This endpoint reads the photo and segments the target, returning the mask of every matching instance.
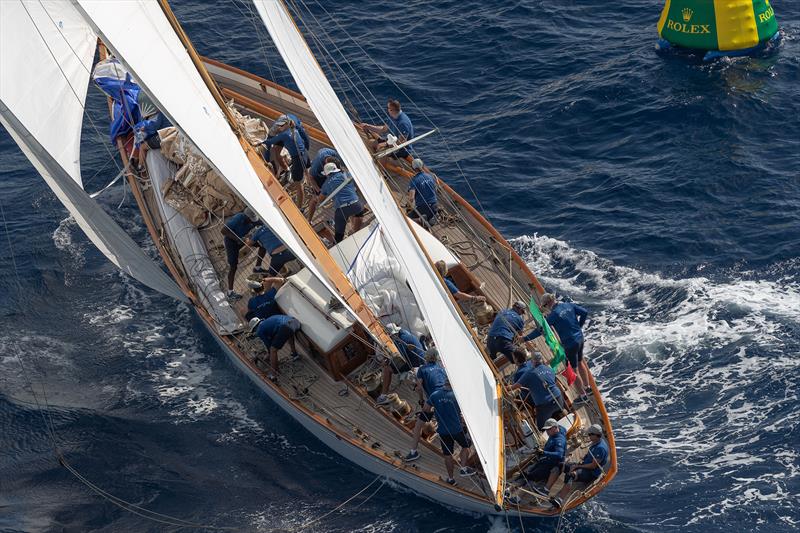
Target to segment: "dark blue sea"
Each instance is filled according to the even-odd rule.
[[[349,0],[323,3],[335,21],[313,0],[295,0],[307,26],[340,64],[334,80],[365,120],[391,96],[398,96],[421,132],[435,124],[441,132],[416,145],[428,164],[477,206],[512,240],[547,288],[590,308],[586,353],[605,397],[617,439],[620,474],[600,496],[563,518],[562,531],[797,531],[800,519],[800,2],[773,0],[784,39],[776,55],[699,65],[653,53],[661,2],[652,0],[525,2]],[[96,495],[56,462],[44,420],[52,421],[55,437],[67,460],[87,479],[113,495],[164,515],[247,531],[291,531],[332,510],[374,478],[328,450],[268,400],[230,364],[189,308],[160,295],[121,274],[89,243],[4,130],[0,134],[0,203],[5,219],[0,256],[0,531],[132,532],[177,530],[123,511]],[[491,519],[458,514],[398,488],[377,483],[341,510],[308,528],[324,532],[554,531],[558,520]],[[201,53],[286,84],[292,83],[247,2],[174,0],[174,9]],[[98,190],[118,172],[105,149],[107,124],[105,101],[92,87],[83,139],[82,167],[87,190]],[[117,185],[100,197],[107,210],[155,257],[130,192]],[[39,412],[28,382],[33,385],[45,411]]]

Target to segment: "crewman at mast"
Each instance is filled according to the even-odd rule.
[[[417,382],[416,386],[419,397],[418,403],[420,407],[424,407],[426,399],[430,397],[433,393],[444,387],[447,377],[443,368],[437,363],[438,355],[438,350],[434,347],[429,347],[425,353],[425,363],[417,369]],[[412,447],[408,454],[404,457],[404,462],[411,462],[416,460],[421,456],[417,450],[424,425],[432,420],[432,413],[421,410],[417,416],[413,432],[413,440]]]
[[[420,158],[415,158],[412,163],[412,168],[418,172],[410,180],[407,191],[409,202],[413,202],[414,208],[408,216],[412,219],[417,220],[421,220],[429,226],[435,225],[438,208],[438,201],[436,192],[437,180],[430,174],[424,171],[424,162]]]
[[[267,148],[270,159],[278,172],[283,168],[283,162],[280,156],[280,149],[275,150],[271,148],[281,146],[286,148],[292,158],[291,165],[291,178],[292,182],[289,188],[296,194],[298,208],[302,209],[304,202],[303,182],[306,170],[310,165],[303,136],[294,121],[284,115],[278,119],[270,130],[270,135],[262,143]]]
[[[244,246],[247,234],[255,227],[262,224],[253,210],[247,207],[243,212],[233,215],[225,221],[221,229],[229,270],[227,278],[228,284],[228,289],[227,297],[232,300],[239,300],[242,296],[234,290],[234,285],[235,277],[238,265],[240,249]]]
[[[546,316],[547,321],[557,333],[565,352],[566,357],[572,367],[577,373],[577,385],[580,395],[577,401],[584,402],[588,400],[588,395],[593,391],[587,386],[591,383],[587,365],[583,361],[584,338],[582,328],[586,321],[589,312],[584,308],[571,302],[556,303],[554,294],[547,293],[542,296],[542,311]],[[542,334],[541,328],[526,336],[526,340],[531,341]]]
[[[256,262],[252,273],[259,274],[264,274],[269,273],[274,276],[279,274],[283,266],[287,263],[296,259],[296,256],[289,250],[286,247],[270,228],[265,225],[254,232],[247,244],[251,246],[257,246],[258,249]],[[268,253],[270,257],[269,270],[265,269],[261,266],[264,258]]]
[[[403,112],[399,101],[395,99],[389,99],[387,103],[388,122],[384,125],[374,125],[363,123],[359,125],[365,132],[373,134],[374,140],[372,147],[373,151],[379,151],[391,146],[397,145],[414,138],[414,127],[409,117]],[[411,149],[411,144],[391,154],[392,158],[407,158]]]
[[[487,346],[488,354],[493,359],[497,353],[504,354],[507,360],[511,360],[514,347],[514,342],[524,327],[524,316],[526,307],[525,303],[521,301],[515,301],[511,309],[505,309],[498,312],[488,332]]]
[[[392,375],[410,371],[414,368],[421,367],[424,363],[423,348],[419,338],[408,330],[400,327],[393,323],[388,323],[385,328],[403,360],[403,363],[398,367],[390,357],[383,360],[382,375],[382,389],[380,394],[376,401],[377,405],[383,405],[389,403],[387,395],[391,383]]]
[[[253,291],[254,295],[249,299],[247,304],[248,310],[244,318],[248,321],[255,318],[265,319],[279,313],[279,308],[275,299],[279,288],[284,284],[285,279],[281,277],[268,277],[258,281],[248,281],[248,284]]]
[[[339,165],[339,156],[335,149],[323,147],[317,153],[311,163],[309,170],[309,174],[312,179],[310,184],[315,191],[319,192],[327,177],[322,172],[325,164],[330,162]]]
[[[563,400],[561,392],[556,384],[554,371],[545,363],[541,352],[534,352],[531,359],[533,367],[522,374],[517,381],[511,386],[511,390],[522,390],[521,399],[534,408],[536,415],[536,423],[539,430],[543,429],[545,421],[563,408]]]
[[[335,193],[334,200],[334,225],[335,243],[340,242],[344,237],[349,219],[353,217],[353,232],[357,232],[362,227],[364,212],[364,208],[360,200],[354,183],[347,173],[339,169],[336,163],[330,162],[325,164],[322,172],[326,179],[318,196],[310,202],[308,213],[308,219],[312,221],[317,207],[327,196]]]
[[[557,508],[561,508],[564,504],[564,499],[571,491],[582,490],[596,481],[604,472],[604,468],[608,461],[610,453],[607,442],[603,438],[603,430],[599,424],[592,424],[587,431],[591,444],[585,456],[580,464],[567,464],[564,468],[564,485],[557,495],[549,500]]]

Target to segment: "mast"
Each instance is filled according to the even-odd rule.
[[[330,253],[308,221],[268,168],[262,157],[242,134],[231,111],[227,106],[218,88],[171,9],[167,0],[158,0],[163,12],[187,52],[200,75],[231,126],[259,179],[280,210],[290,223],[311,254],[345,301],[377,340],[392,353],[398,353],[396,348],[383,327],[330,255]]]

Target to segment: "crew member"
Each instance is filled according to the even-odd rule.
[[[596,481],[604,472],[604,468],[607,464],[610,452],[607,442],[603,438],[603,430],[599,424],[592,424],[587,431],[591,443],[588,451],[580,464],[569,464],[565,465],[564,485],[557,495],[549,500],[555,507],[560,508],[564,505],[564,498],[572,491],[582,490]]]
[[[526,307],[523,301],[516,301],[510,309],[505,309],[498,312],[488,332],[487,349],[490,357],[494,358],[497,353],[504,354],[507,360],[511,360],[512,355],[514,348],[514,342],[516,338],[521,332],[524,326],[524,315]]]
[[[483,296],[477,295],[472,295],[460,291],[451,276],[447,275],[447,267],[445,261],[441,260],[435,262],[435,266],[437,270],[442,277],[448,289],[455,299],[459,301],[464,301],[483,302],[487,299]]]
[[[511,390],[522,390],[521,399],[534,407],[536,414],[536,426],[541,430],[546,420],[563,409],[562,394],[556,384],[554,371],[548,366],[544,364],[543,355],[539,352],[534,352],[531,359],[533,367],[522,374],[516,383],[511,386]]]
[[[403,360],[402,365],[397,366],[390,356],[383,360],[382,373],[382,392],[375,402],[379,405],[383,405],[389,402],[387,395],[391,383],[392,375],[406,372],[414,368],[424,365],[424,351],[420,340],[412,333],[408,330],[400,327],[393,323],[388,323],[385,328],[397,348],[399,353]]]
[[[577,385],[581,395],[576,401],[580,402],[588,400],[587,393],[591,393],[589,373],[586,363],[581,364],[583,360],[584,337],[582,332],[582,328],[586,321],[589,312],[584,308],[571,302],[563,302],[557,303],[554,295],[547,293],[542,296],[542,311],[546,316],[547,321],[557,333],[565,352],[567,359],[572,367],[577,373]],[[542,331],[540,329],[526,336],[526,340],[532,340],[541,335]]]
[[[326,197],[334,192],[340,185],[345,184],[335,195],[333,200],[335,209],[334,216],[334,223],[335,243],[340,242],[344,237],[348,221],[352,216],[353,220],[353,232],[358,232],[363,222],[364,208],[359,198],[355,185],[346,172],[341,171],[334,162],[325,163],[323,174],[326,178],[319,195],[309,203],[308,219],[312,220],[317,207]]]
[[[470,467],[466,466],[470,453],[472,444],[469,438],[465,433],[460,418],[460,410],[448,379],[442,388],[432,393],[425,403],[423,411],[427,413],[434,412],[437,422],[437,432],[440,438],[442,452],[445,457],[445,464],[448,476],[446,482],[451,485],[456,484],[453,477],[454,469],[454,462],[452,456],[454,452],[454,444],[458,443],[461,448],[459,456],[459,463],[461,467],[459,472],[462,477],[473,476],[477,472]]]
[[[318,192],[321,188],[326,178],[322,172],[325,164],[330,162],[338,165],[339,161],[338,153],[333,148],[323,147],[317,153],[311,163],[309,170],[309,174],[312,179],[311,182],[312,187]]]
[[[284,284],[285,279],[281,277],[268,277],[258,281],[247,281],[253,291],[254,295],[249,300],[247,305],[248,309],[244,319],[249,320],[256,318],[265,319],[271,316],[280,313],[275,299],[278,289]]]
[[[418,403],[420,407],[424,407],[425,401],[432,394],[443,387],[447,379],[444,369],[437,363],[438,355],[438,350],[434,347],[429,347],[425,353],[425,363],[417,369],[417,380],[416,387],[419,397]],[[431,413],[421,410],[417,416],[413,432],[413,442],[412,447],[408,454],[404,457],[404,462],[411,462],[417,460],[420,456],[417,448],[421,437],[423,426],[432,419]]]
[[[513,361],[516,365],[516,369],[511,378],[511,384],[517,383],[523,374],[527,371],[533,368],[532,362],[528,359],[528,355],[526,350],[520,346],[514,348],[512,355]],[[536,357],[541,357],[541,352],[535,352],[539,355]]]
[[[544,423],[544,430],[548,437],[539,457],[535,463],[527,468],[517,481],[512,484],[511,489],[529,483],[532,490],[543,497],[547,497],[550,490],[557,480],[562,468],[566,453],[567,445],[567,433],[565,428],[559,425],[555,419],[551,418]],[[518,503],[519,499],[513,497],[508,500],[512,503]]]
[[[310,166],[307,155],[305,143],[295,123],[287,117],[282,121],[277,121],[274,126],[276,133],[266,138],[263,142],[270,154],[270,159],[273,159],[273,146],[282,146],[286,148],[292,158],[291,165],[291,177],[292,183],[289,188],[296,194],[298,208],[302,209],[304,201],[303,181],[305,174],[305,169]],[[279,167],[284,164],[278,156],[275,161]]]
[[[271,380],[275,380],[278,369],[278,352],[285,344],[288,339],[290,345],[292,358],[298,360],[299,356],[296,349],[295,337],[301,326],[300,322],[295,318],[291,316],[282,314],[277,314],[263,320],[258,318],[251,319],[249,324],[251,332],[260,338],[269,351],[270,363],[272,374],[268,376]],[[256,355],[256,363],[261,359]]]
[[[234,290],[235,275],[237,270],[239,258],[239,253],[245,242],[245,238],[250,231],[255,227],[261,224],[257,216],[252,209],[246,208],[244,211],[236,214],[227,219],[224,223],[221,231],[223,238],[227,261],[229,268],[227,279],[228,285],[228,289],[227,297],[232,300],[239,300],[242,296]]]
[[[372,147],[374,151],[384,150],[387,146],[400,144],[414,138],[414,127],[409,117],[403,112],[399,101],[395,99],[389,99],[387,103],[388,123],[380,126],[361,123],[360,127],[369,134],[373,134],[374,141]],[[407,158],[411,149],[411,144],[391,154],[393,158]]]
[[[253,269],[253,273],[270,273],[273,275],[278,275],[285,264],[296,259],[295,255],[290,251],[272,231],[268,226],[264,225],[253,233],[252,237],[247,244],[251,246],[257,246],[257,257],[255,265]],[[268,253],[270,257],[269,270],[265,269],[261,266],[264,258]]]
[[[413,202],[414,208],[409,215],[410,219],[420,220],[431,226],[435,224],[438,210],[438,203],[436,191],[437,180],[430,174],[424,171],[424,165],[421,159],[415,158],[412,163],[412,168],[418,172],[411,179],[407,191],[409,203]]]

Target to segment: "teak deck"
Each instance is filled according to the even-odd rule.
[[[437,436],[420,447],[421,459],[406,465],[401,459],[411,445],[411,431],[386,410],[377,407],[356,378],[367,368],[379,369],[376,363],[369,361],[342,380],[337,380],[314,359],[304,342],[297,343],[303,356],[300,361],[290,361],[288,343],[280,353],[280,373],[276,383],[269,382],[263,369],[254,363],[254,357],[260,354],[266,362],[266,352],[261,341],[241,332],[237,335],[217,338],[253,373],[298,409],[336,433],[337,438],[361,447],[363,452],[425,479],[489,502],[494,501],[488,483],[481,475],[458,479],[456,488],[443,484],[446,476]],[[506,307],[514,300],[528,300],[532,293],[541,294],[541,285],[503,238],[466,202],[444,183],[440,195],[440,208],[446,213],[431,232],[459,257],[464,267],[481,285],[464,290],[484,294],[495,309]],[[329,144],[316,119],[300,95],[273,83],[215,61],[205,59],[206,66],[226,97],[233,100],[243,113],[264,118],[269,122],[282,113],[291,112],[300,117],[312,139],[311,155],[321,146]],[[192,299],[199,315],[212,327],[211,319],[193,295],[186,277],[163,232],[151,189],[141,186],[137,179],[129,179],[146,224],[167,266],[182,288]],[[601,490],[616,474],[616,452],[608,418],[596,386],[593,382],[594,396],[592,401],[575,409],[582,428],[596,422],[604,426],[611,453],[607,473],[582,496],[569,503],[568,509],[578,505]],[[200,232],[224,288],[227,267],[218,224]],[[406,163],[393,163],[389,169],[392,175],[389,185],[398,201],[404,196],[410,172]],[[235,285],[238,292],[247,295],[246,280],[251,274],[256,251],[251,251],[239,264]],[[524,498],[518,510],[523,514],[556,514],[550,506],[532,498]],[[574,437],[569,440],[568,460],[580,461],[586,451],[588,441]],[[407,382],[399,383],[396,375],[392,387],[415,408],[417,397]],[[331,217],[329,207],[315,215],[315,228]],[[541,336],[535,343],[548,360],[551,355]],[[576,395],[560,377],[562,389],[570,400]],[[243,317],[247,299],[246,295],[235,307]],[[488,325],[478,328],[479,337],[484,338]],[[470,317],[470,307],[461,305],[466,314]],[[510,364],[499,370],[508,373]],[[560,486],[560,481],[553,489],[553,495]],[[301,265],[289,264],[295,270]],[[507,470],[508,480],[513,472]]]

